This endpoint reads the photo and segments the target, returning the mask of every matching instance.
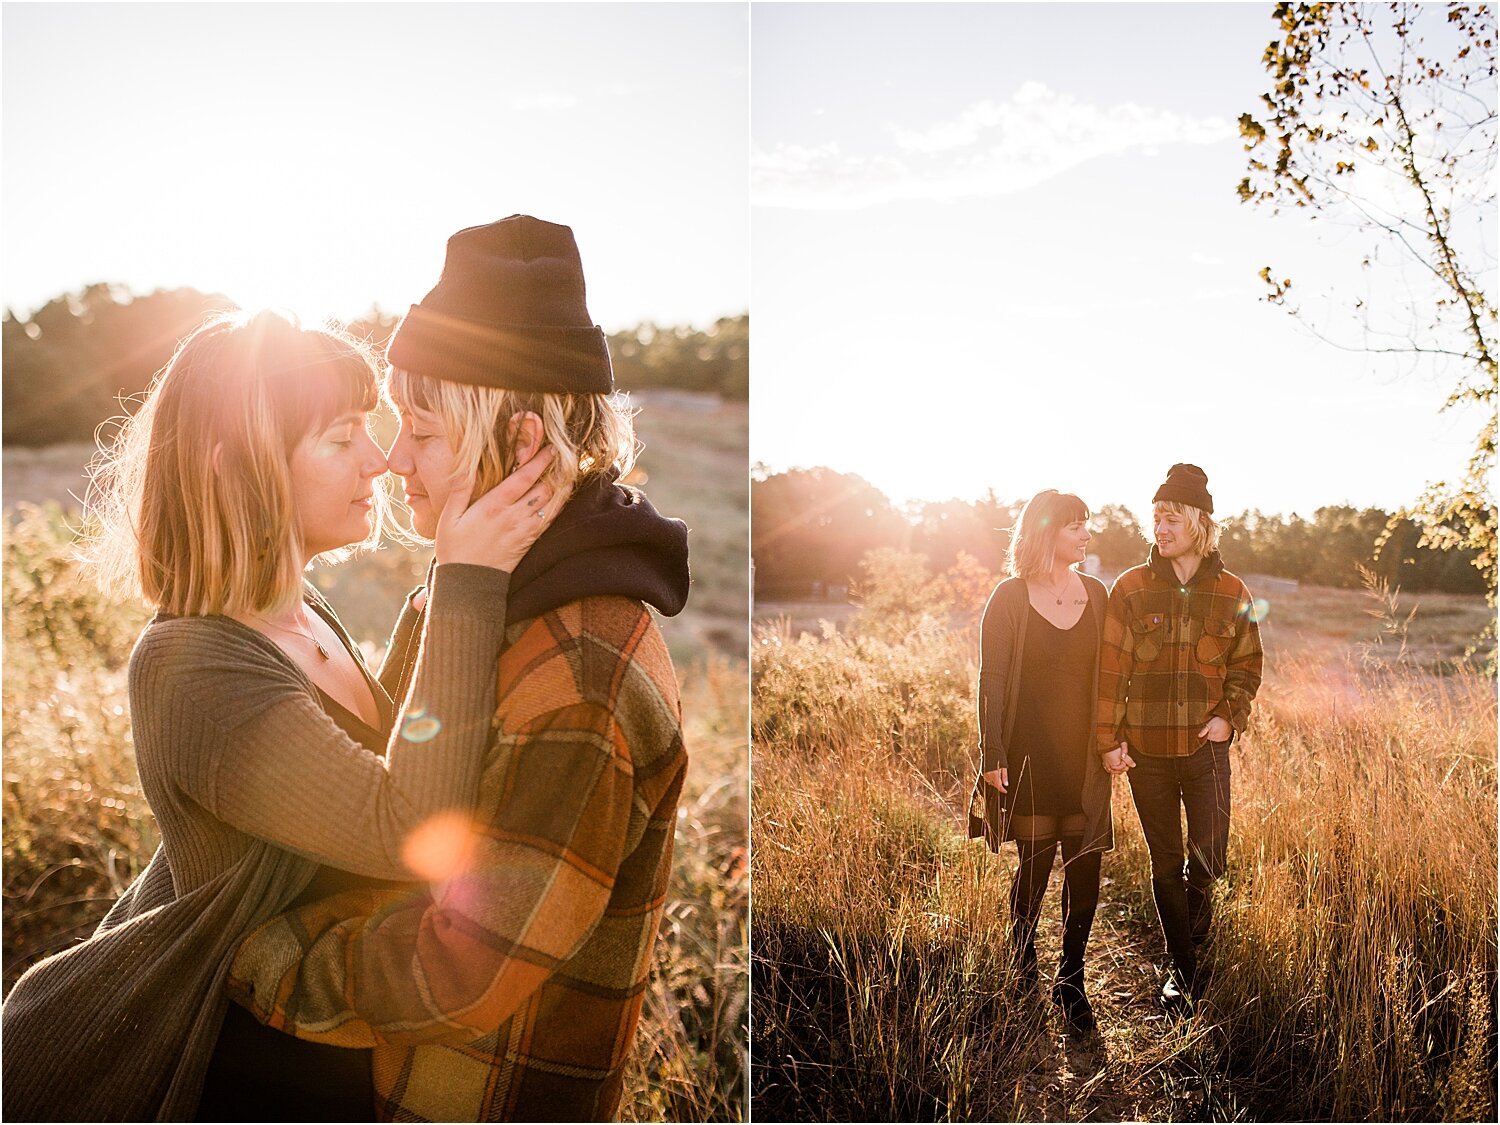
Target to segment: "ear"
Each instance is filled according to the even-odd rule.
[[[527,411],[512,415],[509,424],[509,436],[514,457],[514,463],[518,466],[524,464],[539,452],[545,442],[545,433],[542,421],[536,412]]]

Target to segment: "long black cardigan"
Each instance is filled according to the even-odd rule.
[[[1008,767],[1007,749],[1014,727],[1029,604],[1026,581],[1012,577],[998,584],[986,605],[981,624],[980,667],[977,696],[981,753],[981,773]],[[1081,806],[1087,820],[1082,851],[1111,850],[1114,844],[1111,809],[1111,778],[1092,742],[1093,723],[1086,724],[1089,740],[1082,749],[1085,754],[1085,772]],[[997,852],[1002,842],[1014,838],[1007,813],[1000,805],[1000,792],[977,775],[971,795],[968,812],[968,837],[981,837]],[[1101,581],[1080,573],[1088,598],[1087,612],[1093,615],[1097,636],[1101,636],[1108,593]],[[1096,657],[1090,698],[1098,698],[1098,663]]]

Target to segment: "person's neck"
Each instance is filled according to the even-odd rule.
[[[1202,562],[1202,557],[1194,554],[1184,554],[1170,559],[1173,570],[1179,581],[1185,584],[1195,576]]]
[[[261,608],[245,612],[242,616],[285,628],[308,627],[310,612],[305,603],[299,598],[296,602],[286,605]]]
[[[1064,565],[1054,567],[1048,575],[1047,582],[1048,587],[1055,591],[1061,591],[1070,580],[1074,573],[1072,566]]]

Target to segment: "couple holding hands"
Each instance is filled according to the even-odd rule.
[[[1084,987],[1084,954],[1098,901],[1102,853],[1113,847],[1111,784],[1113,775],[1126,774],[1151,859],[1153,894],[1170,962],[1161,997],[1167,1006],[1188,1006],[1203,987],[1198,955],[1211,930],[1213,882],[1225,871],[1230,809],[1230,742],[1245,729],[1262,674],[1262,651],[1254,603],[1243,581],[1223,567],[1206,474],[1197,465],[1175,464],[1153,498],[1154,542],[1144,563],[1122,573],[1108,592],[1101,582],[1074,569],[1087,557],[1089,508],[1078,497],[1047,489],[1022,508],[1009,550],[1009,579],[997,585],[985,608],[981,626],[978,716],[982,765],[969,805],[969,833],[997,852],[1005,840],[1015,841],[1019,862],[1010,893],[1012,958],[1019,982],[1028,991],[1037,985],[1035,934],[1051,870],[1060,847],[1064,862],[1062,954],[1052,993],[1072,1031],[1090,1033],[1096,1021]],[[1187,848],[1180,823],[1186,809]]]

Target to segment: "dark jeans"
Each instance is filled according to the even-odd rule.
[[[1196,973],[1196,950],[1208,937],[1212,916],[1211,884],[1225,872],[1230,811],[1230,777],[1229,742],[1207,743],[1185,758],[1132,755],[1137,764],[1127,774],[1151,860],[1153,892],[1168,951],[1185,983],[1191,983]],[[1180,813],[1187,809],[1187,846],[1185,852]]]

